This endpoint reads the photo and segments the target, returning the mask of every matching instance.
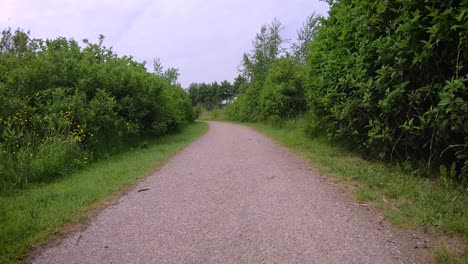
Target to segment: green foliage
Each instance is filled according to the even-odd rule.
[[[292,52],[296,60],[305,65],[309,52],[309,45],[313,40],[317,32],[318,26],[322,17],[318,15],[314,12],[313,14],[309,16],[298,31],[297,42],[292,44],[291,48]]]
[[[215,107],[219,107],[223,105],[232,100],[236,95],[239,88],[241,84],[237,83],[238,86],[233,86],[229,81],[224,81],[219,84],[215,82],[210,84],[202,83],[193,83],[189,85],[188,92],[190,98],[192,102],[193,106],[201,105],[202,106],[210,111]]]
[[[178,131],[181,127],[194,120],[193,113],[193,109],[192,104],[186,92],[178,87],[170,87],[164,90],[163,94],[165,98],[165,103],[163,109],[164,111],[162,116],[166,118],[158,123],[164,123],[167,127],[167,131]]]
[[[202,112],[203,108],[199,105],[198,104],[195,108],[194,106],[193,113],[193,119],[195,120],[199,118]]]
[[[4,29],[0,43],[0,156],[0,191],[4,191],[14,186],[23,187],[27,182],[51,179],[64,174],[75,167],[85,164],[92,158],[104,153],[112,152],[118,143],[126,138],[144,136],[159,136],[178,129],[194,119],[189,98],[183,89],[168,82],[175,82],[147,72],[144,64],[136,62],[130,57],[119,57],[111,49],[103,45],[104,37],[100,36],[98,45],[85,40],[82,48],[74,39],[59,38],[50,40],[31,39],[28,31]]]
[[[284,53],[284,49],[283,45],[285,41],[281,36],[281,32],[283,28],[281,23],[276,18],[269,25],[263,25],[253,41],[253,50],[249,53],[245,53],[240,68],[242,75],[235,80],[241,83],[238,96],[235,101],[227,107],[226,114],[232,119],[238,121],[255,121],[263,119],[259,105],[259,98],[260,94],[270,70],[275,64],[279,57]],[[264,101],[265,102],[271,99],[267,97],[275,97],[279,92],[273,92],[271,93],[265,92]],[[271,98],[272,100],[277,101],[277,98]]]
[[[305,56],[304,51],[313,35],[315,26],[317,23],[317,17],[311,16],[304,29],[298,32],[301,38],[301,42],[294,46],[294,51],[295,55],[292,58],[288,53],[284,54],[284,50],[283,45],[285,41],[280,35],[282,28],[281,23],[275,19],[271,24],[263,26],[253,42],[254,48],[250,54],[245,54],[241,69],[243,76],[238,77],[236,81],[243,77],[246,80],[242,83],[239,95],[234,102],[227,107],[226,113],[231,119],[239,121],[254,121],[289,118],[293,118],[303,114],[307,111],[307,106],[305,96],[306,72],[303,62]]]
[[[227,105],[226,109],[226,113],[229,118],[236,121],[240,121],[244,122],[249,121],[256,121],[260,120],[260,117],[258,104],[258,100],[260,92],[260,88],[258,88],[258,84],[254,82],[251,82],[244,85],[244,90],[236,99],[232,104]]]
[[[281,58],[277,58],[272,64],[269,69],[264,80],[251,82],[244,85],[245,89],[232,104],[228,105],[227,109],[227,113],[230,118],[239,121],[251,121],[268,120],[271,116],[276,116],[280,118],[293,118],[304,114],[307,110],[307,105],[305,97],[306,81],[306,67],[288,55]]]
[[[240,74],[234,79],[234,81],[231,88],[231,93],[233,96],[234,97],[230,99],[232,99],[243,92],[245,90],[245,86],[247,82],[247,78]]]
[[[292,45],[292,59],[287,55],[280,55],[282,40],[280,34],[281,24],[277,21],[262,28],[255,38],[253,52],[244,56],[241,71],[248,81],[235,101],[227,107],[226,113],[231,119],[239,121],[254,121],[289,118],[310,112],[308,130],[313,134],[326,132],[331,140],[338,140],[367,154],[368,158],[408,162],[414,166],[435,169],[454,168],[450,176],[462,182],[468,183],[468,25],[468,1],[421,0],[415,1],[369,1],[344,0],[340,1],[326,1],[332,5],[328,17],[323,19],[312,14],[298,33],[298,41]],[[304,67],[304,57],[308,57]]]
[[[269,71],[262,89],[261,89],[258,100],[259,113],[262,119],[266,119],[271,116],[278,116],[281,118],[293,118],[306,112],[307,108],[306,104],[305,95],[306,76],[304,67],[288,56],[277,60]]]
[[[437,263],[452,264],[466,264],[468,260],[468,249],[461,250],[459,249],[449,247],[445,242],[437,248],[433,250],[432,251],[432,252]]]
[[[258,81],[263,82],[271,66],[274,62],[284,51],[283,45],[285,41],[281,36],[281,32],[283,29],[281,22],[275,18],[269,25],[263,25],[253,41],[253,50],[249,53],[245,53],[243,56],[243,61],[241,67],[241,72],[251,81]]]
[[[468,82],[468,1],[355,1],[347,0],[335,3],[331,8],[329,18],[324,19],[311,46],[308,100],[310,108],[316,117],[321,128],[326,130],[331,137],[344,139],[353,142],[372,156],[383,158],[413,161],[424,161],[427,166],[432,167],[443,164],[449,167],[455,162],[457,174],[460,178],[467,177],[468,135],[468,90],[466,86]]]

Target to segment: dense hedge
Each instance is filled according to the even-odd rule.
[[[302,32],[310,32],[313,37],[308,43],[294,46],[308,46],[307,78],[303,77],[302,61],[288,62],[290,56],[278,54],[267,63],[258,60],[244,66],[245,70],[261,68],[264,72],[244,71],[250,80],[245,90],[226,111],[230,118],[242,121],[266,120],[274,116],[293,117],[308,111],[310,116],[307,120],[317,130],[326,132],[331,138],[344,140],[372,157],[391,160],[406,161],[437,169],[441,164],[442,173],[467,179],[468,155],[468,1],[440,0],[393,1],[349,0],[331,1],[329,16],[313,24],[313,28]],[[307,104],[305,111],[300,98],[305,94]],[[258,58],[247,54],[244,58]]]
[[[302,56],[292,56],[286,52],[283,46],[286,42],[281,35],[282,25],[276,18],[272,23],[263,26],[253,41],[254,49],[249,53],[244,55],[241,67],[241,71],[245,79],[249,82],[243,82],[240,88],[235,101],[227,107],[226,112],[230,118],[239,121],[258,121],[270,119],[293,118],[298,116],[307,111],[305,95],[306,78],[305,69]],[[299,33],[304,41],[309,40],[304,35],[312,36],[313,27],[310,26],[315,24],[316,17],[312,16],[307,20],[313,23],[306,23]],[[298,47],[300,52],[293,51],[292,53],[300,54],[303,48],[307,46],[307,42],[299,43],[293,47]],[[304,34],[304,32],[309,32],[309,34]]]
[[[161,77],[147,72],[144,64],[136,62],[130,57],[119,57],[111,49],[103,46],[103,36],[96,45],[84,40],[84,48],[72,39],[59,38],[50,40],[31,39],[29,33],[19,30],[6,29],[2,33],[0,45],[0,183],[5,190],[13,185],[22,186],[28,182],[48,179],[64,174],[72,168],[86,163],[95,156],[111,152],[118,143],[127,138],[134,137],[159,136],[178,129],[185,124],[193,120],[192,107],[187,95],[180,87],[171,85]]]
[[[307,105],[305,96],[306,82],[306,70],[304,66],[288,56],[278,59],[274,62],[263,80],[245,84],[245,92],[239,95],[236,101],[227,107],[227,114],[233,119],[240,121],[257,121],[275,119],[293,118],[304,114],[307,110]]]
[[[363,149],[381,157],[403,160],[422,160],[430,166],[434,164],[456,165],[459,174],[468,164],[468,103],[468,1],[435,0],[431,1],[364,1],[342,0],[332,6],[329,18],[324,19],[312,44],[309,60],[310,78],[308,93],[309,106],[319,122],[319,126],[326,129],[331,136],[351,140]]]

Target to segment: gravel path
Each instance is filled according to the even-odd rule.
[[[314,172],[303,160],[250,128],[233,124],[210,122],[210,130],[202,137],[169,161],[166,165],[138,184],[132,191],[118,199],[117,203],[102,210],[89,224],[85,230],[71,235],[55,246],[47,248],[33,259],[33,263],[382,263],[430,263],[429,253],[424,249],[414,249],[421,239],[414,234],[391,228],[373,208],[356,204],[350,192]],[[145,187],[150,190],[137,192]]]

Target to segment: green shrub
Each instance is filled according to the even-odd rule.
[[[442,171],[453,168],[449,176],[468,183],[468,26],[468,1],[442,0],[427,1],[421,0],[372,1],[342,0],[329,2],[331,6],[328,18],[318,18],[313,15],[299,32],[298,44],[293,44],[292,55],[300,45],[302,51],[308,50],[307,65],[302,65],[304,61],[280,52],[283,39],[278,35],[282,25],[275,20],[271,25],[264,26],[254,40],[254,48],[251,54],[245,54],[241,69],[247,81],[237,99],[226,108],[228,118],[238,121],[262,121],[275,119],[292,118],[307,114],[307,130],[310,135],[327,134],[329,138],[365,153],[369,158],[391,160]]]
[[[202,112],[202,106],[200,105],[196,105],[198,106],[194,107],[193,111],[193,115],[192,119],[195,120],[199,118]]]
[[[2,33],[0,44],[0,149],[2,157],[0,164],[0,176],[1,190],[6,190],[12,187],[23,187],[27,182],[52,179],[65,174],[76,166],[94,158],[114,152],[125,139],[160,136],[179,129],[193,120],[192,106],[187,94],[180,86],[171,84],[168,80],[155,74],[148,73],[143,63],[137,62],[126,56],[120,57],[103,44],[104,37],[100,36],[99,43],[93,44],[85,40],[82,47],[73,39],[58,38],[50,40],[30,39],[28,31],[5,29]]]
[[[353,142],[372,156],[383,158],[413,161],[423,161],[430,168],[444,163],[449,166],[455,162],[459,177],[466,176],[468,149],[468,102],[468,93],[468,1],[364,1],[342,0],[332,5],[329,17],[324,19],[311,46],[308,97],[309,107],[318,119],[317,125],[328,132],[331,137],[344,139]]]
[[[261,87],[259,83],[250,83],[247,85],[245,85],[245,91],[239,95],[235,101],[227,106],[226,111],[227,116],[232,120],[244,122],[249,121],[260,121],[260,116],[258,104],[258,100]]]
[[[258,102],[259,111],[262,119],[267,119],[272,116],[278,116],[282,118],[294,118],[301,115],[307,111],[307,105],[305,97],[305,87],[306,77],[304,67],[292,58],[288,56],[277,60],[268,73],[268,74],[259,95]]]

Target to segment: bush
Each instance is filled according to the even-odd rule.
[[[291,57],[287,56],[276,61],[271,70],[269,71],[258,99],[259,103],[258,104],[260,115],[263,120],[273,116],[278,116],[282,118],[294,118],[305,113],[307,109],[307,105],[305,97],[305,88],[306,78],[304,66],[295,61]]]
[[[265,78],[250,83],[245,87],[245,91],[239,95],[237,99],[227,107],[227,115],[232,119],[239,121],[263,121],[268,120],[272,117],[287,118],[294,118],[304,114],[307,110],[307,105],[305,95],[306,76],[305,67],[288,55],[274,61],[268,70]]]
[[[258,121],[260,120],[260,116],[258,104],[258,99],[260,91],[258,84],[251,83],[248,85],[246,85],[245,90],[242,94],[240,94],[234,102],[230,104],[226,107],[226,113],[229,118],[236,121],[246,122]]]
[[[0,181],[3,191],[15,186],[23,187],[28,182],[52,179],[65,174],[77,165],[83,164],[93,157],[112,152],[122,141],[128,138],[159,136],[176,130],[193,120],[192,106],[187,94],[182,88],[157,75],[148,73],[143,63],[139,63],[126,56],[120,57],[104,45],[102,35],[96,45],[84,40],[84,48],[72,39],[59,38],[51,40],[31,39],[27,31],[6,29],[2,31],[0,46],[0,148],[2,159],[0,163]]]
[[[196,105],[198,106],[194,107],[193,111],[193,115],[192,119],[195,120],[199,118],[202,112],[202,106],[200,105]]]
[[[329,2],[331,6],[328,18],[314,18],[299,31],[299,44],[294,44],[293,49],[300,46],[309,53],[306,66],[302,65],[303,60],[280,53],[282,40],[277,30],[270,34],[267,29],[278,29],[282,27],[263,27],[255,39],[253,53],[244,55],[241,69],[248,82],[243,84],[242,91],[226,111],[229,118],[239,121],[261,121],[296,117],[305,114],[307,118],[307,132],[313,135],[326,133],[329,138],[359,150],[372,158],[398,161],[449,173],[444,173],[463,181],[468,181],[468,27],[468,2],[451,0],[418,1],[370,1],[341,0]],[[269,47],[274,47],[273,53],[265,53]],[[282,25],[277,21],[271,25]]]
[[[358,1],[344,0],[332,5],[329,18],[324,19],[311,46],[308,98],[309,107],[318,119],[318,125],[326,130],[331,137],[349,140],[371,155],[382,158],[415,161],[424,161],[427,166],[433,167],[439,164],[456,164],[458,175],[466,175],[468,150],[467,102],[468,92],[468,33],[466,26],[468,22],[468,1]]]

